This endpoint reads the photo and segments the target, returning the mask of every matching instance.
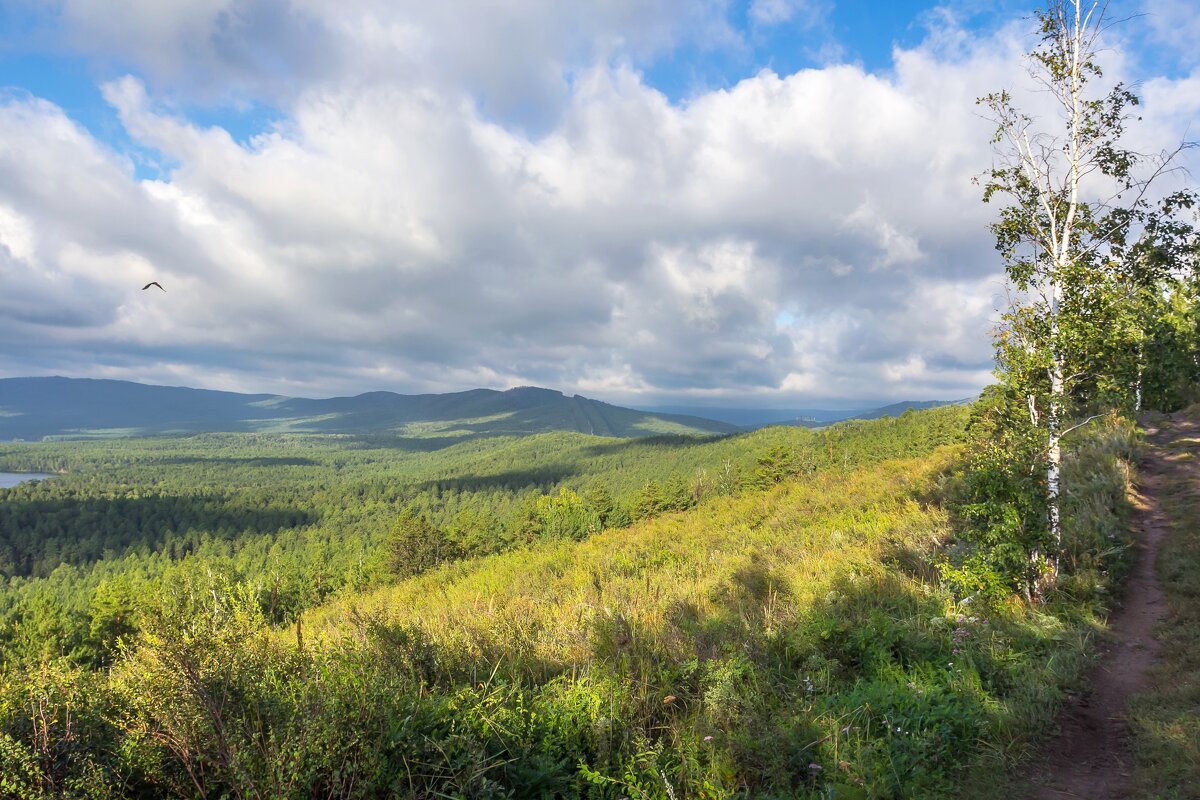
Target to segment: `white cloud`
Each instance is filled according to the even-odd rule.
[[[916,261],[923,256],[918,242],[915,237],[901,231],[872,206],[871,201],[864,201],[845,218],[843,224],[847,229],[854,230],[874,241],[881,254],[876,260],[877,266],[884,268],[903,263]]]
[[[702,48],[740,45],[741,37],[726,21],[729,0],[616,0],[600,3],[565,3],[560,0],[518,0],[496,3],[286,0],[55,0],[54,23],[77,50],[135,66],[155,90],[205,103],[264,101],[270,105],[286,105],[313,86],[388,80],[400,85],[422,84],[450,91],[467,88],[489,114],[528,126],[544,127],[570,95],[569,73],[577,67],[615,57],[644,62],[685,42]]]
[[[34,237],[33,226],[30,221],[18,213],[15,209],[5,206],[0,206],[0,246],[8,251],[8,256],[15,261],[28,263],[34,259]]]
[[[335,43],[325,60],[277,75],[237,56],[272,7],[227,0],[158,11],[128,33],[151,83],[126,77],[103,86],[128,135],[175,166],[159,180],[138,180],[130,163],[43,100],[9,96],[0,107],[0,373],[69,372],[270,391],[323,393],[384,388],[418,392],[535,383],[627,401],[667,398],[957,398],[973,393],[987,378],[998,263],[985,228],[989,212],[969,179],[989,164],[988,125],[975,115],[974,97],[1020,77],[1020,43],[1010,29],[988,38],[946,34],[896,56],[893,74],[882,77],[845,65],[781,76],[768,71],[676,104],[646,84],[631,55],[672,47],[685,36],[724,37],[722,4],[607,4],[587,10],[552,1],[500,5],[464,17],[439,4],[347,3],[334,15],[325,4],[293,2],[288,24],[305,35]],[[246,143],[188,120],[161,89],[193,54],[212,77],[206,85],[255,87],[280,104],[282,120]],[[1147,86],[1149,127],[1165,132],[1197,107],[1177,99],[1182,86]],[[63,5],[80,31],[114,36],[84,0]],[[151,277],[168,286],[165,295],[139,292]],[[534,34],[533,18],[546,19],[546,34]]]
[[[806,27],[811,27],[823,19],[829,12],[829,3],[816,0],[752,0],[748,10],[749,17],[756,22],[766,25],[773,25],[785,23],[799,17]]]
[[[1158,43],[1170,48],[1175,56],[1192,67],[1200,61],[1195,44],[1200,37],[1200,20],[1195,3],[1191,0],[1144,0],[1142,10],[1145,20]]]

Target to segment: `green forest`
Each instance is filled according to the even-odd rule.
[[[823,431],[784,427],[718,439],[687,438],[613,439],[565,433],[474,440],[430,451],[426,441],[329,435],[212,434],[191,437],[2,446],[0,469],[63,473],[50,480],[22,484],[6,491],[0,506],[0,574],[7,582],[0,603],[4,652],[8,656],[65,653],[82,664],[107,664],[120,633],[129,633],[137,599],[157,596],[161,584],[206,569],[258,587],[263,611],[274,623],[290,623],[299,613],[341,592],[362,590],[444,561],[485,555],[551,538],[578,540],[598,531],[689,508],[716,496],[774,485],[793,475],[835,467],[843,470],[961,439],[965,409],[958,407],[912,419],[846,423]]]
[[[1138,448],[1136,432],[1115,416],[1092,425],[1068,455],[1067,548],[1077,557],[1047,603],[1016,602],[1002,575],[973,563],[971,450],[993,422],[995,400],[819,429],[777,428],[719,438],[616,440],[573,434],[475,440],[432,451],[358,437],[242,434],[3,446],[0,467],[59,473],[5,491],[0,501],[5,571],[0,709],[0,788],[11,797],[115,797],[509,797],[952,797],[976,791],[1024,755],[1087,667],[1090,633],[1122,569],[1128,463]]]
[[[943,499],[964,489],[957,474],[971,409],[952,407],[818,430],[779,428],[716,439],[615,440],[571,434],[473,441],[427,453],[386,442],[334,436],[207,435],[187,438],[4,446],[0,466],[63,473],[5,491],[0,507],[6,575],[4,594],[3,770],[11,793],[239,796],[425,796],[660,796],[665,785],[691,796],[813,791],[834,784],[845,796],[951,790],[990,744],[1045,724],[1043,706],[1082,663],[1080,606],[1062,614],[986,604],[936,552],[954,536]],[[1087,440],[1087,470],[1118,504],[1132,434],[1119,424]],[[1093,575],[1092,604],[1103,598],[1103,580]],[[1069,657],[1046,674],[1046,657]],[[1090,524],[1119,525],[1119,513]]]
[[[62,439],[0,444],[0,470],[50,474],[0,491],[0,798],[493,798],[902,800],[1039,797],[1031,770],[1063,724],[1060,711],[1082,707],[1124,640],[1110,638],[1129,585],[1161,587],[1160,615],[1139,634],[1159,648],[1118,711],[1128,762],[1102,764],[1129,796],[1168,800],[1200,797],[1200,490],[1200,247],[1193,190],[1148,187],[1173,172],[1171,152],[1146,157],[1125,145],[1140,99],[1128,85],[1105,83],[1099,42],[1110,21],[1077,2],[1051,2],[1032,16],[1039,38],[1025,61],[1058,114],[1036,119],[1002,89],[977,101],[995,128],[996,161],[978,179],[1009,291],[994,328],[994,382],[973,402],[818,428],[698,426],[526,388],[551,403],[454,427],[452,418],[410,417],[405,424],[334,426],[110,438]]]

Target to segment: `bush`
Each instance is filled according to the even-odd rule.
[[[391,572],[400,577],[410,577],[424,572],[441,564],[458,558],[461,554],[460,548],[441,530],[410,509],[403,512],[395,524],[387,546],[389,564]]]
[[[585,501],[577,494],[563,487],[557,495],[548,495],[539,497],[536,502],[536,513],[541,535],[553,538],[564,538],[578,541],[593,533],[598,532],[602,526],[600,516],[596,509]]]

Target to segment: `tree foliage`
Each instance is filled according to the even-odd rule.
[[[1147,401],[1160,407],[1182,403],[1200,375],[1196,354],[1197,240],[1192,223],[1197,196],[1188,188],[1161,189],[1178,151],[1143,155],[1126,144],[1140,98],[1122,82],[1105,85],[1100,57],[1108,4],[1094,0],[1053,0],[1035,14],[1040,39],[1028,56],[1030,73],[1054,113],[1041,119],[1018,108],[1011,92],[1000,91],[979,99],[995,120],[996,163],[982,175],[984,201],[1001,203],[991,228],[1010,281],[1010,305],[996,333],[996,373],[1000,385],[978,430],[976,491],[969,507],[982,543],[1030,591],[1056,578],[1063,546],[1061,514],[1064,440],[1078,420],[1110,412],[1140,410]],[[1014,492],[1019,485],[1030,495],[1025,501]]]

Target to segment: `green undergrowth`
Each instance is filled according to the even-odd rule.
[[[1157,800],[1182,800],[1200,797],[1200,530],[1196,522],[1200,517],[1200,467],[1193,466],[1200,455],[1200,431],[1194,423],[1200,416],[1200,407],[1193,406],[1186,412],[1179,427],[1168,421],[1158,419],[1151,424],[1166,424],[1173,438],[1163,446],[1163,457],[1170,463],[1158,497],[1169,523],[1167,534],[1159,549],[1157,567],[1166,595],[1169,617],[1157,633],[1163,648],[1161,662],[1153,668],[1149,690],[1134,700],[1131,716],[1140,796]]]
[[[292,623],[299,614],[340,594],[359,592],[426,569],[434,562],[492,554],[543,539],[573,538],[707,503],[711,498],[767,488],[791,476],[826,470],[844,471],[890,458],[917,456],[962,439],[966,408],[950,407],[883,420],[847,422],[818,431],[783,426],[718,438],[672,437],[617,439],[560,432],[521,437],[488,437],[449,444],[385,436],[266,434],[211,434],[102,442],[0,444],[0,469],[44,470],[55,477],[0,490],[0,664],[64,652],[85,667],[110,664],[117,635],[129,635],[141,614],[155,611],[145,600],[193,571],[211,571],[260,588],[259,602],[274,624]]]
[[[829,468],[573,542],[544,540],[518,550],[445,565],[397,584],[339,598],[283,628],[268,624],[255,588],[200,569],[176,575],[107,673],[51,661],[4,672],[0,690],[0,795],[261,797],[923,798],[985,796],[1048,726],[1054,708],[1086,668],[1088,644],[1105,598],[1107,561],[1082,558],[1121,529],[1127,430],[1097,434],[1077,461],[1069,532],[1081,555],[1058,595],[1044,606],[951,591],[938,567],[954,534],[944,500],[955,493],[962,448],[942,446],[926,456],[846,469]]]

